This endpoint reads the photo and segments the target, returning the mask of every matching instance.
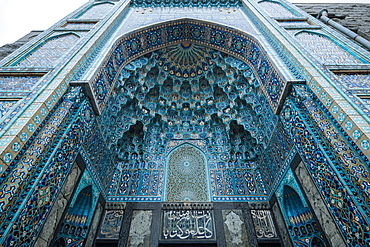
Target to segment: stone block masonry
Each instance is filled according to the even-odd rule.
[[[370,4],[337,4],[320,3],[316,4],[295,4],[301,9],[316,17],[319,12],[324,8],[328,10],[330,18],[352,31],[357,33],[364,38],[370,41]],[[340,18],[336,18],[331,15],[340,16],[346,17],[344,19]]]

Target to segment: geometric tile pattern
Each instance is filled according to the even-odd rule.
[[[370,98],[366,96],[364,97],[360,97],[362,96],[358,97],[364,102],[364,105],[368,107],[369,109],[370,107]]]
[[[256,40],[233,30],[214,25],[189,20],[184,22],[176,21],[168,25],[161,24],[121,39],[110,53],[94,81],[94,92],[103,111],[101,117],[95,117],[81,89],[70,90],[50,114],[7,170],[0,178],[0,242],[5,246],[21,245],[30,246],[34,243],[78,153],[88,153],[83,156],[93,177],[100,182],[103,194],[108,191],[108,200],[126,201],[159,201],[163,200],[166,157],[177,147],[189,143],[202,151],[208,162],[211,200],[220,201],[266,200],[281,173],[293,150],[297,149],[341,232],[350,246],[366,246],[370,244],[369,235],[370,217],[368,208],[370,201],[369,162],[345,133],[343,128],[351,128],[350,124],[339,126],[309,90],[303,86],[294,86],[291,95],[286,102],[280,119],[274,116],[268,104],[275,108],[285,86],[276,69],[267,58],[266,53]],[[18,66],[50,66],[74,44],[79,37],[72,34],[50,39],[20,61]],[[318,35],[310,39],[309,48],[325,51],[325,56],[316,55],[331,64],[362,63],[339,46],[331,46]],[[308,212],[297,212],[296,204],[306,204],[297,185],[289,184],[296,192],[286,193],[286,197],[294,198],[298,195],[302,201],[290,204],[288,219],[297,224],[295,216],[311,218]],[[37,83],[36,79],[2,76],[3,87],[31,89]],[[95,19],[104,17],[113,6],[105,3],[93,7],[77,18],[86,19]],[[285,17],[291,12],[278,3],[263,1],[262,5],[274,16]],[[364,87],[367,83],[367,75],[361,74],[352,78],[339,76],[349,88]],[[200,45],[191,51],[199,57],[190,67],[187,63],[189,57],[171,48],[181,45],[184,50],[189,49],[189,43]],[[95,205],[97,194],[93,187],[93,199],[78,199],[77,194],[89,183],[86,179],[77,189],[73,205],[81,205],[80,200]],[[0,100],[1,115],[5,116],[18,100]],[[80,207],[83,217],[79,223],[88,225],[87,215],[93,211],[86,205]],[[177,67],[165,59],[180,55],[181,66]],[[217,51],[202,53],[210,47]],[[197,97],[199,92],[208,97]],[[240,71],[249,73],[241,75]],[[182,165],[188,167],[186,161]]]
[[[343,137],[343,129],[328,118],[321,108],[316,105],[317,99],[308,101],[303,108],[302,103],[306,97],[315,98],[312,94],[307,94],[308,91],[302,91],[303,86],[299,86],[299,90],[302,96],[297,92],[294,101],[288,100],[283,109],[282,120],[302,158],[317,187],[322,194],[323,198],[331,212],[334,219],[337,225],[344,236],[349,246],[365,246],[370,244],[370,215],[369,210],[365,211],[361,210],[369,207],[369,198],[370,186],[368,170],[369,170],[369,162],[365,156],[358,150],[354,150],[350,147],[356,145],[347,141]],[[321,131],[312,131],[318,127]],[[324,132],[328,136],[322,136]],[[312,115],[316,118],[312,120]],[[356,193],[356,197],[351,196]]]
[[[206,160],[201,151],[189,145],[186,144],[179,147],[170,154],[168,162],[166,184],[165,201],[173,201],[177,202],[186,201],[198,202],[203,201],[210,201],[207,176]]]
[[[295,35],[295,38],[299,40],[303,46],[307,49],[322,63],[326,65],[352,64],[360,64],[363,62],[345,50],[330,39],[320,34],[316,33],[308,32],[304,31],[299,33]]]
[[[219,52],[190,42],[185,42],[164,48],[141,57],[124,66],[120,74],[116,88],[111,95],[106,108],[97,119],[106,144],[116,149],[118,162],[108,193],[111,201],[155,200],[163,195],[163,175],[168,167],[167,158],[174,148],[186,143],[193,143],[203,151],[207,158],[209,182],[213,201],[260,201],[266,199],[266,190],[256,161],[261,147],[271,138],[272,133],[266,130],[275,128],[277,118],[271,110],[263,93],[258,93],[254,88],[259,85],[249,67],[241,61]],[[280,151],[281,157],[288,157],[283,147]],[[103,166],[99,165],[96,169],[105,171]]]
[[[35,84],[37,83],[40,78],[39,76],[0,76],[0,91],[8,91],[6,92],[13,91],[30,91]]]
[[[361,204],[370,205],[370,172],[363,167],[363,164],[369,163],[369,161],[364,160],[357,155],[354,150],[348,147],[349,145],[341,135],[337,134],[337,131],[327,116],[321,113],[320,109],[312,99],[306,99],[302,107],[306,109],[307,113],[311,115],[312,123],[316,125],[316,128],[322,130],[322,137],[325,141],[326,144],[332,151],[333,158],[337,158],[337,162],[333,166],[334,170],[346,177],[346,184],[350,186],[348,190],[357,195],[357,199]],[[370,212],[366,215],[370,217]],[[348,129],[348,126],[344,127]]]
[[[91,29],[96,23],[87,22],[85,23],[68,23],[62,26],[62,28],[67,29]]]
[[[310,25],[310,23],[306,21],[279,21],[278,24],[284,27],[295,27],[300,28],[309,27]]]
[[[87,120],[82,121],[79,117],[81,111],[91,110],[85,103],[81,102],[80,95],[80,90],[66,95],[63,102],[59,105],[54,113],[54,118],[45,125],[41,132],[35,138],[35,143],[28,147],[28,152],[24,154],[22,159],[15,159],[15,170],[2,176],[2,189],[0,192],[0,226],[0,242],[5,246],[16,246],[22,244],[26,246],[32,246],[57,195],[61,188],[70,169],[75,161],[78,151],[79,142],[86,137],[84,133],[88,130],[90,124]],[[18,207],[21,202],[25,202],[26,207]],[[65,138],[60,137],[65,133]]]
[[[353,74],[336,74],[336,75],[340,80],[343,84],[343,85],[349,89],[356,89],[354,88],[363,89],[370,89],[370,74],[355,73]]]
[[[161,1],[141,0],[132,0],[130,4],[134,7],[212,7],[222,7],[241,6],[241,0],[214,0],[210,1],[204,0],[173,0]]]
[[[280,17],[280,18],[284,17],[285,18],[295,18],[298,16],[292,12],[280,3],[279,2],[265,1],[261,1],[257,4],[264,10],[268,13],[270,17],[276,18]]]
[[[83,13],[76,18],[77,19],[103,19],[106,14],[114,7],[114,4],[112,3],[102,3],[100,4],[96,4],[89,8]]]
[[[48,39],[47,41],[36,48],[29,54],[16,64],[16,66],[33,67],[51,67],[58,59],[69,51],[76,43],[79,37],[73,34],[68,34],[66,35],[61,35]]]
[[[98,182],[103,193],[107,191],[112,182],[115,166],[114,162],[115,154],[109,148],[106,143],[104,139],[104,134],[100,130],[95,120],[92,112],[86,111],[85,119],[92,123],[91,129],[94,131],[88,131],[89,134],[85,137],[85,141],[82,145],[81,150],[85,162],[90,169],[89,169],[94,177]]]
[[[285,132],[283,126],[278,122],[268,145],[263,151],[263,155],[260,156],[258,162],[260,168],[261,176],[264,182],[267,191],[275,191],[274,184],[281,179],[279,175],[281,176],[280,172],[284,172],[289,165],[291,160],[289,156],[293,147],[293,145],[289,137]],[[284,163],[288,160],[288,164]]]
[[[0,118],[2,118],[15,104],[19,101],[17,100],[0,100]]]

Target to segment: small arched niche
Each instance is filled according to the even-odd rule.
[[[165,188],[165,201],[180,202],[199,202],[210,201],[209,183],[206,157],[202,151],[195,147],[189,144],[183,144],[175,149],[168,155],[167,162],[166,187]]]

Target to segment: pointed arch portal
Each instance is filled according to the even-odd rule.
[[[249,198],[253,200],[266,200],[266,194],[260,173],[258,150],[265,146],[272,134],[268,129],[275,129],[278,120],[268,103],[268,99],[262,91],[255,70],[246,63],[230,55],[206,46],[189,41],[173,44],[145,54],[125,65],[118,74],[113,90],[101,115],[97,119],[101,129],[105,133],[110,149],[116,153],[118,162],[113,185],[108,194],[118,200],[124,196],[123,200],[134,200],[134,196],[149,196],[160,202],[164,197],[166,201],[215,201],[222,200],[245,201]],[[178,172],[172,182],[177,167],[173,163],[179,162],[178,167],[186,168],[180,160],[186,156],[173,155],[185,152],[195,163],[203,164],[196,169],[202,169],[201,185],[191,182],[195,180]],[[191,152],[182,149],[192,149],[187,144],[169,154],[174,147],[188,142],[203,151],[194,148],[192,156],[189,156]],[[180,179],[186,186],[179,186]],[[167,173],[166,184],[163,180]]]
[[[269,103],[275,113],[280,111],[283,100],[287,92],[287,85],[293,81],[297,83],[297,80],[285,78],[269,56],[258,40],[252,36],[237,30],[217,24],[191,19],[181,19],[153,25],[130,33],[117,40],[110,52],[103,62],[100,70],[97,70],[90,83],[84,84],[92,94],[93,100],[93,106],[96,112],[100,113],[106,105],[112,89],[122,77],[122,71],[125,72],[125,67],[132,61],[148,53],[171,45],[180,43],[185,44],[189,42],[218,50],[230,55],[244,62],[253,68],[257,80],[266,96]]]
[[[368,105],[369,53],[285,1],[197,0],[147,0],[113,1],[88,1],[88,2],[0,62],[0,81],[3,85],[0,172],[0,246],[19,246],[80,245],[93,246],[94,230],[100,228],[100,246],[115,242],[117,246],[169,246],[173,243],[227,246],[278,246],[289,238],[295,246],[368,246],[370,223],[367,207],[369,203],[369,112]]]

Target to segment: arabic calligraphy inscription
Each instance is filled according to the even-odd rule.
[[[187,239],[208,240],[215,240],[216,238],[214,229],[213,218],[213,211],[209,210],[164,210],[163,213],[162,235],[161,236],[162,239],[176,239],[183,240]]]
[[[278,238],[272,218],[269,210],[251,210],[251,212],[257,236],[257,238],[261,239],[265,239]]]
[[[122,221],[124,210],[107,210],[105,214],[104,220],[101,226],[100,230],[98,234],[98,238],[103,238],[118,239]]]

